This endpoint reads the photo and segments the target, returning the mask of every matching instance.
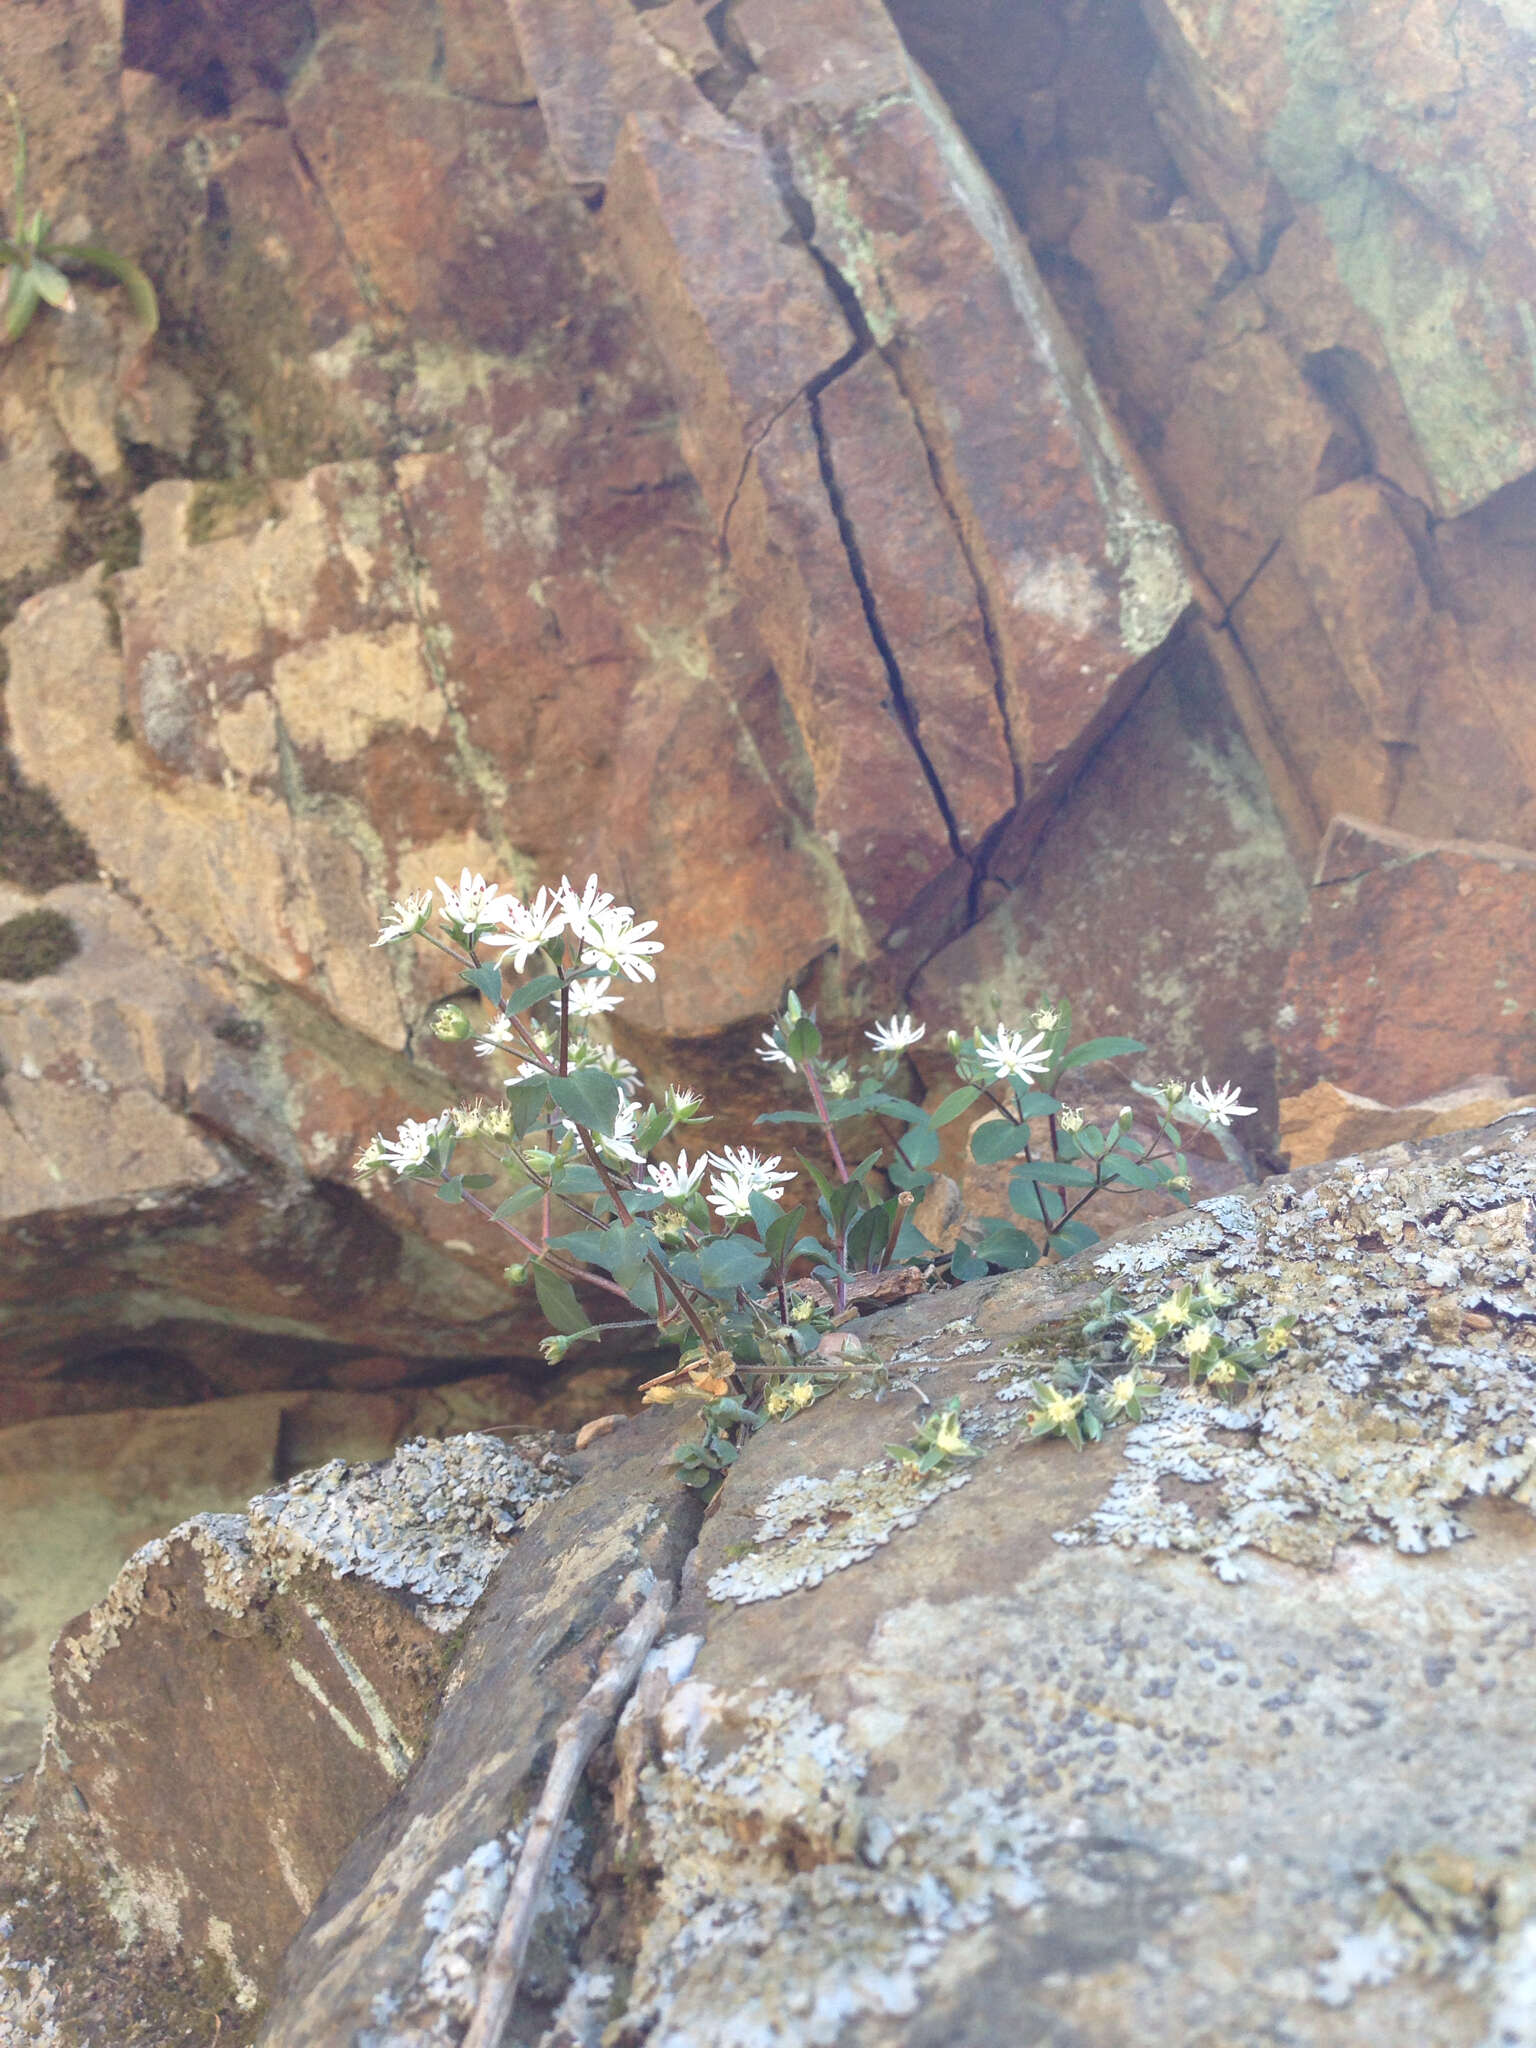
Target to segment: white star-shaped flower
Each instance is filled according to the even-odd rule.
[[[412,893],[404,899],[392,903],[378,936],[371,944],[375,947],[392,943],[424,929],[431,916],[433,901],[430,891]]]
[[[976,1058],[999,1079],[1033,1080],[1046,1071],[1050,1063],[1050,1053],[1037,1050],[1044,1042],[1045,1033],[1039,1031],[1026,1041],[1021,1033],[1000,1025],[991,1040],[979,1032],[975,1037]]]
[[[709,1165],[708,1156],[702,1157],[690,1167],[685,1149],[679,1152],[675,1165],[658,1162],[651,1163],[648,1170],[650,1184],[671,1202],[683,1200],[698,1187]]]
[[[865,1033],[878,1052],[898,1053],[917,1043],[926,1035],[926,1025],[914,1022],[911,1014],[898,1017],[894,1015],[888,1021]]]
[[[751,1148],[735,1148],[727,1146],[722,1154],[707,1154],[708,1164],[715,1168],[707,1198],[709,1204],[722,1218],[734,1219],[750,1215],[750,1195],[762,1192],[775,1202],[782,1199],[781,1188],[795,1178],[793,1171],[782,1169],[779,1155],[764,1158]]]
[[[458,887],[453,887],[441,877],[435,878],[442,901],[442,920],[466,941],[493,930],[505,920],[516,901],[499,886],[464,867]]]
[[[1203,1074],[1200,1083],[1189,1088],[1186,1099],[1188,1104],[1212,1123],[1229,1127],[1232,1116],[1253,1114],[1257,1111],[1253,1106],[1241,1105],[1240,1090],[1236,1084],[1223,1084],[1214,1090]]]

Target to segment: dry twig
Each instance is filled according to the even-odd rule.
[[[476,2009],[461,2048],[499,2048],[510,2016],[531,1932],[538,1913],[556,1842],[585,1766],[617,1718],[670,1611],[674,1593],[669,1583],[654,1581],[636,1613],[604,1654],[594,1683],[557,1732],[554,1754],[541,1797],[528,1825],[517,1866],[487,1960]]]

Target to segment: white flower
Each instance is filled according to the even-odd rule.
[[[797,1062],[776,1041],[773,1032],[764,1032],[761,1046],[756,1049],[758,1057],[767,1063],[782,1063],[793,1073],[798,1071]]]
[[[676,1121],[688,1121],[701,1106],[703,1098],[692,1089],[668,1087],[665,1093],[664,1103],[668,1114]]]
[[[707,1163],[716,1169],[710,1183],[709,1204],[722,1218],[733,1219],[750,1215],[750,1195],[761,1192],[776,1201],[782,1199],[781,1188],[795,1178],[793,1171],[781,1170],[779,1155],[763,1158],[752,1148],[734,1148],[727,1146],[722,1154],[707,1154]]]
[[[467,940],[492,930],[505,919],[516,901],[493,883],[464,867],[458,887],[452,887],[441,877],[435,878],[442,901],[443,921]]]
[[[1049,1053],[1038,1051],[1046,1035],[1040,1031],[1026,1041],[1021,1033],[1000,1025],[993,1040],[977,1032],[975,1043],[977,1060],[998,1078],[1034,1079],[1047,1070],[1050,1063]]]
[[[634,1101],[626,1101],[620,1105],[611,1135],[596,1135],[596,1144],[606,1156],[635,1165],[644,1165],[644,1155],[634,1147],[633,1141],[640,1121],[640,1105]]]
[[[552,896],[541,886],[536,897],[527,905],[511,897],[506,898],[502,921],[504,928],[493,935],[492,943],[507,947],[500,958],[511,958],[515,972],[522,973],[528,959],[566,930],[568,919],[563,900],[558,891]]]
[[[409,895],[404,899],[392,903],[388,915],[372,945],[376,947],[394,942],[424,929],[431,916],[433,901],[430,890]]]
[[[683,1200],[696,1189],[709,1165],[708,1156],[702,1157],[690,1167],[685,1149],[680,1151],[675,1166],[653,1161],[648,1168],[649,1183],[671,1202]]]
[[[1031,1022],[1043,1032],[1051,1032],[1060,1020],[1060,1011],[1055,1007],[1049,1004],[1039,1007],[1032,1013]]]
[[[613,907],[615,900],[612,895],[601,890],[595,875],[590,875],[582,893],[578,895],[568,877],[564,877],[555,893],[565,924],[580,943],[587,944],[595,928],[595,920]],[[632,912],[625,910],[620,913],[625,917],[632,917]]]
[[[403,1175],[412,1168],[426,1163],[434,1139],[452,1124],[451,1112],[446,1111],[427,1121],[407,1120],[399,1126],[394,1141],[378,1137],[373,1141],[384,1160],[392,1165],[397,1175]]]
[[[1200,1083],[1187,1089],[1187,1099],[1189,1106],[1207,1118],[1209,1122],[1228,1127],[1232,1116],[1257,1113],[1253,1106],[1242,1105],[1239,1100],[1240,1090],[1236,1084],[1223,1084],[1214,1090],[1203,1074]]]
[[[512,1020],[503,1013],[498,1013],[483,1033],[479,1034],[474,1041],[476,1051],[479,1056],[485,1057],[525,1042],[515,1036]]]
[[[1081,1108],[1065,1107],[1059,1113],[1058,1122],[1062,1129],[1074,1133],[1082,1130],[1085,1120],[1085,1113]]]
[[[375,1135],[355,1161],[353,1171],[360,1178],[367,1177],[389,1163],[384,1148],[384,1142],[381,1135]]]
[[[655,980],[655,969],[648,957],[663,950],[662,942],[648,937],[657,928],[655,919],[635,924],[633,911],[626,906],[615,906],[594,914],[583,940],[587,955],[609,975],[622,974],[630,981]]]
[[[919,1042],[925,1035],[926,1025],[914,1023],[911,1014],[898,1017],[893,1015],[890,1020],[865,1033],[878,1052],[898,1053]]]
[[[638,1069],[609,1045],[574,1037],[569,1047],[569,1065],[572,1070],[583,1068],[596,1068],[610,1075],[627,1091],[639,1080]]]
[[[610,994],[611,976],[596,979],[575,981],[569,985],[569,1014],[574,1018],[592,1018],[616,1009],[624,998],[619,994]],[[549,999],[552,1006],[558,1007],[560,998],[556,996]]]

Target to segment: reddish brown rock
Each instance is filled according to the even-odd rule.
[[[1536,1097],[1511,1097],[1503,1081],[1475,1081],[1422,1102],[1394,1107],[1320,1081],[1296,1095],[1281,1098],[1279,1147],[1292,1169],[1461,1130],[1477,1130],[1520,1111],[1536,1109]]]
[[[1289,967],[1276,1031],[1283,1093],[1291,1096],[1322,1080],[1381,1103],[1418,1102],[1461,1085],[1470,1075],[1500,1076],[1516,1094],[1536,1090],[1536,855],[1518,848],[1470,843],[1427,843],[1342,817],[1335,820],[1322,849],[1301,937]]]
[[[53,1713],[33,1795],[42,1843],[96,1873],[110,1870],[120,1937],[178,1949],[226,1977],[237,2009],[250,2010],[268,1993],[283,1953],[352,1839],[402,1782],[421,1744],[449,1658],[449,1637],[474,1606],[528,1507],[563,1490],[569,1476],[538,1438],[514,1449],[483,1435],[408,1446],[386,1467],[329,1465],[251,1503],[249,1515],[202,1515],[135,1553],[101,1602],[65,1631],[53,1650]]]
[[[1223,700],[1219,679],[1200,643],[1181,640],[1034,846],[1000,848],[999,863],[1012,886],[974,927],[928,962],[913,989],[914,1002],[930,1029],[1002,1022],[1026,1028],[1029,1012],[1045,1001],[1070,1000],[1077,1036],[1124,1034],[1149,1046],[1145,1061],[1120,1063],[1116,1071],[1146,1079],[1172,1074],[1234,1081],[1262,1113],[1248,1128],[1274,1126],[1274,1086],[1267,1028],[1302,912],[1305,891],[1261,776]]]

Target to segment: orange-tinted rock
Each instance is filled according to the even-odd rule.
[[[1529,25],[1492,6],[1465,11],[1422,0],[1407,9],[1340,0],[1301,17],[1256,0],[1213,12],[1198,0],[1158,0],[1148,13],[1171,67],[1212,123],[1237,134],[1252,159],[1275,174],[1300,215],[1311,215],[1333,249],[1339,280],[1370,327],[1397,388],[1439,514],[1462,513],[1536,465],[1536,371],[1521,333],[1520,305],[1536,293],[1536,246],[1527,165],[1528,97],[1520,83],[1533,51]]]
[[[1188,376],[1183,395],[1166,420],[1156,470],[1204,573],[1229,605],[1239,598],[1288,520],[1313,495],[1333,488],[1358,472],[1363,455],[1357,441],[1305,384],[1279,343],[1263,329],[1263,310],[1251,293],[1238,292],[1221,303],[1221,322],[1229,327],[1225,346],[1212,347]]]
[[[1268,1029],[1304,903],[1304,888],[1256,764],[1223,701],[1218,677],[1198,642],[1181,639],[1136,704],[1105,743],[1037,842],[1013,857],[1006,841],[997,862],[1012,885],[999,904],[926,966],[913,988],[914,1003],[930,1031],[1003,1021],[1022,1028],[1035,1006],[1065,997],[1073,1004],[1075,1036],[1128,1035],[1149,1045],[1145,1061],[1119,1063],[1114,1071],[1150,1080],[1167,1074],[1235,1081],[1262,1113],[1237,1135],[1251,1143],[1255,1125],[1273,1127],[1274,1095]],[[1083,1086],[1113,1086],[1090,1068]]]
[[[1536,1090],[1536,854],[1511,847],[1471,843],[1428,843],[1343,818],[1335,820],[1322,849],[1302,933],[1289,967],[1276,1031],[1282,1092],[1291,1096],[1322,1080],[1380,1103],[1418,1102],[1459,1086],[1471,1075],[1499,1075],[1516,1094]]]
[[[1473,1082],[1426,1101],[1394,1108],[1320,1080],[1297,1095],[1281,1098],[1279,1147],[1292,1169],[1460,1130],[1476,1130],[1521,1111],[1536,1109],[1536,1097],[1511,1097],[1503,1081]]]

